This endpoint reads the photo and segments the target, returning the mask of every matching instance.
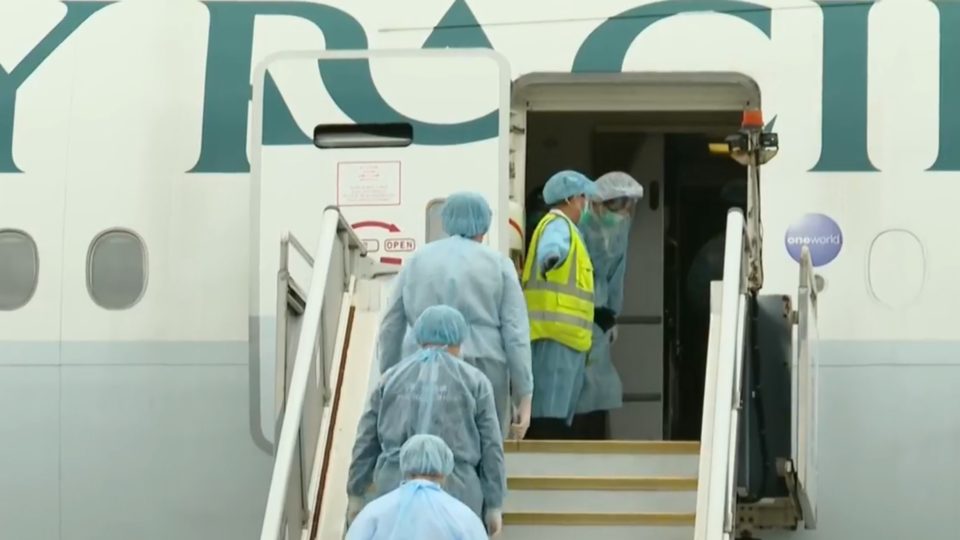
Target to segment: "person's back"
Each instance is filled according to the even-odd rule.
[[[502,526],[502,517],[498,509],[488,509],[486,529],[476,514],[468,507],[442,490],[454,469],[455,457],[448,445],[439,436],[424,434],[417,434],[409,438],[402,446],[399,457],[399,468],[406,482],[389,493],[375,500],[359,512],[359,499],[353,496],[348,506],[348,522],[352,522],[347,534],[347,540],[413,540],[430,539],[473,540],[486,539],[488,530],[492,535],[498,533]]]
[[[489,230],[493,211],[480,194],[463,192],[450,195],[442,208],[443,229],[450,237],[424,245],[408,259],[394,283],[394,289],[383,313],[378,341],[380,369],[383,373],[416,349],[410,328],[425,310],[434,305],[447,305],[459,310],[468,324],[461,350],[463,359],[481,371],[491,383],[502,435],[506,436],[512,419],[514,435],[522,439],[529,423],[533,386],[531,367],[530,333],[526,304],[513,263],[508,257],[482,244],[482,240]],[[511,417],[510,394],[517,407],[516,418]]]
[[[379,442],[383,452],[377,464],[378,475],[373,478],[380,494],[392,489],[400,483],[399,469],[391,465],[392,456],[397,456],[401,447],[408,438],[417,433],[429,433],[444,439],[456,457],[454,472],[448,480],[448,490],[459,497],[479,514],[483,499],[477,469],[481,462],[483,439],[480,432],[484,425],[462,420],[478,417],[481,422],[492,423],[494,432],[500,433],[495,412],[478,404],[493,403],[491,384],[479,370],[450,356],[441,357],[435,361],[436,371],[427,377],[419,376],[421,359],[416,355],[384,373],[379,404],[378,426]],[[421,423],[422,418],[429,418],[426,424]],[[494,412],[493,417],[481,413]]]
[[[417,280],[405,280],[401,285],[403,289],[404,308],[408,321],[415,321],[425,309],[433,305],[444,304],[456,308],[464,316],[469,328],[462,347],[464,358],[505,358],[500,336],[501,321],[499,316],[505,278],[516,280],[515,271],[508,258],[485,245],[466,238],[454,236],[432,242],[424,246],[405,262],[411,275],[417,275]],[[413,352],[417,347],[408,331],[402,349],[404,357]]]
[[[369,503],[358,516],[346,535],[346,540],[486,540],[488,536],[480,519],[472,510],[454,497],[445,492],[435,483],[425,480],[410,480],[393,491]]]
[[[439,305],[427,308],[414,324],[414,333],[421,349],[384,374],[359,422],[348,479],[348,494],[354,500],[364,497],[372,483],[378,496],[395,489],[401,482],[400,464],[403,444],[415,435],[431,435],[441,438],[452,451],[452,470],[445,485],[449,493],[463,502],[477,514],[496,512],[501,507],[506,486],[502,437],[495,407],[491,384],[484,374],[459,358],[460,348],[467,325],[461,314],[449,306]]]

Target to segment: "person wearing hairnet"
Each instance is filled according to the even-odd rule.
[[[369,487],[374,484],[376,497],[391,491],[401,483],[399,456],[402,445],[414,434],[431,434],[442,438],[454,454],[454,467],[446,482],[447,491],[484,519],[489,533],[494,534],[502,528],[502,506],[506,488],[503,442],[495,408],[491,384],[484,374],[458,357],[468,329],[465,318],[451,306],[438,305],[426,308],[414,324],[413,333],[420,349],[383,374],[359,422],[348,478],[348,522],[360,511]]]
[[[504,438],[511,432],[514,438],[523,439],[529,426],[533,388],[529,326],[526,306],[514,264],[508,257],[481,243],[491,224],[492,210],[480,194],[463,192],[449,196],[441,211],[443,229],[449,237],[434,241],[422,247],[407,260],[395,281],[393,292],[381,324],[378,343],[381,373],[387,370],[416,348],[408,329],[426,308],[439,304],[451,305],[462,313],[469,325],[462,347],[464,359],[485,374],[492,384],[498,417]],[[513,416],[511,405],[517,408]]]
[[[643,187],[629,174],[622,172],[610,172],[596,179],[597,197],[591,204],[591,210],[581,221],[579,226],[594,268],[594,317],[592,345],[587,357],[583,387],[579,397],[574,424],[579,439],[605,439],[607,435],[607,411],[622,407],[622,384],[611,356],[611,346],[617,337],[616,318],[622,310],[624,280],[626,269],[626,256],[633,213],[637,202],[643,195]]]
[[[523,284],[530,322],[532,347],[532,365],[535,383],[530,438],[551,439],[571,438],[573,433],[570,427],[583,382],[586,354],[591,349],[594,314],[594,284],[593,267],[585,244],[577,226],[589,211],[588,197],[594,197],[597,191],[592,181],[578,171],[564,170],[553,175],[544,186],[543,199],[552,209],[541,219],[532,236],[521,280]]]
[[[346,540],[456,539],[463,540],[487,540],[487,533],[481,520],[464,504],[444,491],[441,486],[454,469],[454,455],[441,438],[432,435],[418,434],[407,440],[401,448],[399,458],[400,470],[405,480],[398,488],[368,504],[356,517],[346,534]]]

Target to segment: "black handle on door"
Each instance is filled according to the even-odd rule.
[[[660,190],[659,182],[654,181],[649,184],[649,193],[647,198],[649,207],[651,211],[655,211],[659,208]]]

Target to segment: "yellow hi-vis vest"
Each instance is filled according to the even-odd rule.
[[[531,340],[546,339],[556,341],[575,350],[585,352],[591,349],[594,314],[594,284],[593,267],[586,247],[574,223],[566,216],[553,210],[542,219],[533,233],[521,280],[529,314]],[[542,235],[547,225],[557,219],[564,219],[570,227],[571,244],[566,258],[561,264],[546,272],[545,281],[536,267],[536,252]]]

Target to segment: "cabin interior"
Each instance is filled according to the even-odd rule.
[[[709,320],[709,281],[722,278],[723,240],[726,212],[733,207],[744,208],[746,196],[746,169],[727,156],[711,154],[707,144],[720,141],[740,128],[741,112],[736,110],[712,111],[543,111],[527,110],[526,117],[524,183],[527,239],[546,209],[540,195],[544,183],[555,171],[576,169],[595,179],[606,172],[619,170],[629,173],[644,186],[644,198],[635,210],[628,248],[623,310],[618,317],[618,339],[612,347],[613,360],[623,381],[624,407],[593,421],[607,424],[600,427],[608,440],[699,440]]]

